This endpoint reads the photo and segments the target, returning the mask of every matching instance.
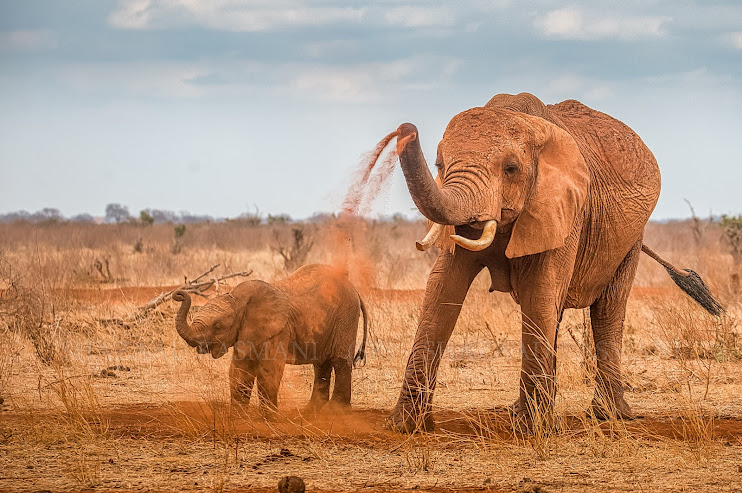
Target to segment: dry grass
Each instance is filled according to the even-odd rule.
[[[431,257],[414,250],[414,241],[424,233],[424,224],[368,222],[357,227],[355,245],[344,253],[355,264],[350,275],[361,290],[371,317],[368,365],[354,372],[353,412],[345,417],[326,414],[309,421],[299,412],[309,397],[313,375],[308,367],[287,367],[279,397],[280,416],[269,421],[255,410],[230,406],[227,379],[228,358],[216,360],[192,352],[172,329],[174,306],[164,305],[144,319],[133,320],[135,308],[157,294],[157,287],[171,286],[220,262],[222,271],[254,270],[253,277],[271,281],[286,274],[276,239],[291,235],[293,225],[252,226],[239,223],[189,225],[174,254],[172,225],[0,225],[0,397],[4,399],[0,419],[0,489],[132,489],[227,491],[242,488],[274,488],[281,476],[293,474],[303,477],[311,489],[375,491],[466,487],[508,491],[624,489],[723,490],[742,488],[742,353],[739,322],[741,297],[733,277],[740,272],[713,224],[694,237],[691,223],[650,224],[645,241],[680,267],[689,267],[700,273],[727,306],[728,316],[716,320],[686,300],[660,267],[642,258],[628,312],[624,340],[625,397],[643,419],[632,422],[589,420],[584,412],[592,398],[595,367],[589,321],[581,310],[565,313],[557,348],[557,404],[553,415],[543,417],[532,436],[512,432],[516,424],[505,409],[516,399],[520,365],[520,324],[518,308],[506,293],[488,294],[489,278],[485,272],[474,283],[441,364],[434,404],[438,427],[435,434],[397,435],[384,431],[382,421],[395,402],[412,341]],[[338,255],[336,226],[331,224],[303,225],[313,242],[306,261],[329,262]]]

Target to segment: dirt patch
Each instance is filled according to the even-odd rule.
[[[297,412],[283,414],[267,419],[254,408],[246,410],[220,402],[181,401],[163,405],[138,404],[104,409],[97,419],[107,423],[111,434],[121,437],[139,437],[167,439],[187,436],[238,435],[243,439],[271,441],[280,438],[307,438],[330,437],[348,444],[366,447],[396,447],[405,436],[386,430],[383,424],[390,411],[382,409],[355,409],[345,413],[333,413],[325,410],[318,416],[310,418]],[[457,411],[442,411],[435,413],[436,424],[435,437],[445,444],[447,437],[453,443],[462,438],[482,438],[505,440],[521,440],[529,437],[513,432],[510,416],[505,408],[488,410]],[[616,423],[590,421],[581,416],[569,415],[563,419],[560,433],[574,436],[599,430],[608,435],[619,434],[651,440],[688,440],[689,425],[683,418],[663,417],[648,417]],[[713,419],[711,438],[734,444],[742,444],[742,417],[717,417]],[[30,419],[20,414],[3,413],[3,420]]]

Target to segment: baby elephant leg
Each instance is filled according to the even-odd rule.
[[[352,362],[344,358],[335,357],[331,360],[335,375],[335,381],[331,400],[332,404],[338,405],[342,407],[349,407],[351,399],[351,390]]]
[[[277,396],[285,366],[285,359],[268,359],[259,361],[257,372],[257,381],[261,408],[264,412],[271,413],[277,411]]]
[[[253,387],[256,376],[256,361],[251,359],[244,358],[240,359],[234,358],[231,363],[229,375],[230,377],[230,387],[232,400],[238,403],[247,406],[250,400]]]
[[[305,411],[308,414],[316,414],[328,402],[330,391],[330,383],[332,371],[332,365],[331,361],[326,361],[318,364],[314,364],[314,382],[310,399]]]

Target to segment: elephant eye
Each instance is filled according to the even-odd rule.
[[[511,175],[515,173],[519,170],[518,166],[515,164],[511,163],[506,165],[504,169],[505,173]]]

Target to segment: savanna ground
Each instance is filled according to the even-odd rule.
[[[568,311],[558,338],[558,432],[514,435],[505,408],[516,399],[520,358],[519,310],[507,294],[487,293],[488,277],[483,272],[472,288],[440,368],[435,401],[437,432],[404,436],[385,431],[382,421],[397,400],[432,254],[416,252],[413,242],[424,234],[424,223],[357,223],[352,245],[343,243],[330,223],[261,225],[233,222],[189,225],[175,235],[173,225],[122,225],[26,224],[0,225],[0,366],[0,490],[156,490],[274,491],[282,475],[302,476],[310,491],[482,490],[486,491],[637,490],[742,490],[742,360],[739,271],[719,226],[701,223],[649,224],[644,241],[674,264],[699,271],[729,312],[719,320],[707,315],[676,288],[662,268],[645,257],[641,261],[627,315],[623,355],[627,399],[641,418],[631,422],[593,422],[584,416],[593,392],[589,328],[583,311]],[[311,367],[287,367],[279,396],[280,418],[267,422],[254,408],[246,413],[230,408],[227,381],[228,356],[216,361],[189,348],[174,331],[175,302],[168,302],[140,317],[138,306],[218,264],[211,276],[252,269],[251,279],[275,280],[287,274],[279,246],[295,262],[331,262],[345,259],[370,312],[371,328],[367,365],[353,373],[353,410],[347,415],[326,414],[308,421],[299,412],[310,396]],[[310,246],[291,251],[294,228],[300,228]],[[212,287],[209,293],[226,291],[240,281],[235,278]]]

